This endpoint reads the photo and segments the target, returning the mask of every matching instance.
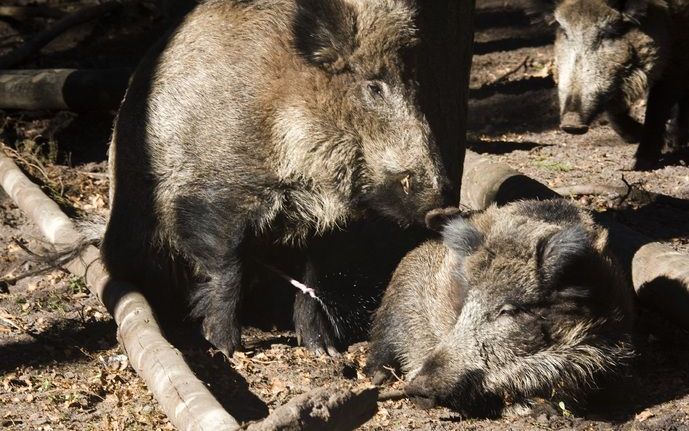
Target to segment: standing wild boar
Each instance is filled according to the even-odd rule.
[[[408,395],[422,406],[445,404],[471,416],[498,415],[507,407],[519,411],[535,397],[546,398],[577,395],[620,368],[632,354],[629,341],[632,300],[630,288],[620,277],[606,251],[607,232],[595,224],[587,213],[567,201],[523,201],[500,208],[494,206],[481,213],[450,219],[442,228],[442,240],[430,240],[407,255],[396,270],[375,317],[367,368],[378,384],[389,374],[383,367],[396,367],[406,373]]]
[[[557,23],[555,54],[562,129],[573,134],[587,133],[589,125],[596,116],[605,112],[613,128],[628,142],[639,142],[635,163],[635,169],[647,169],[657,161],[663,148],[666,123],[670,119],[673,107],[678,106],[678,136],[670,138],[685,145],[689,136],[689,0],[555,0],[547,5],[549,18]],[[630,105],[648,93],[644,125],[640,124],[630,116]]]
[[[116,120],[110,152],[112,209],[101,253],[111,276],[147,287],[186,287],[193,317],[201,319],[205,337],[228,356],[240,345],[239,307],[248,262],[260,261],[265,257],[254,252],[257,244],[281,244],[308,249],[309,240],[364,217],[370,209],[405,226],[420,220],[429,209],[441,204],[446,178],[428,122],[418,108],[414,63],[417,34],[411,2],[404,0],[211,0],[200,4],[137,70]],[[300,333],[320,330],[309,326],[314,313],[295,309],[295,324]],[[314,301],[310,301],[311,312],[322,311]],[[170,295],[149,290],[149,297]],[[303,339],[320,340],[318,332]],[[309,322],[300,321],[300,313],[309,316]]]

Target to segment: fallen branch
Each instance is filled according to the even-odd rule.
[[[116,108],[121,101],[126,90],[130,74],[130,69],[83,70],[69,69],[39,69],[37,70],[14,70],[0,71],[0,109],[49,110],[67,110],[74,111],[107,110]]]
[[[25,43],[9,53],[0,58],[0,69],[9,69],[25,61],[40,51],[46,45],[67,30],[75,26],[79,25],[97,18],[120,7],[121,3],[112,1],[110,2],[82,9],[57,21],[50,27],[35,36]]]
[[[613,220],[604,214],[595,214],[596,219],[609,230],[610,247],[634,287],[640,301],[650,307],[655,309],[667,318],[684,327],[689,329],[689,255],[679,253],[667,245],[655,242],[651,239]],[[493,203],[501,204],[520,199],[549,199],[561,196],[541,183],[517,171],[502,163],[495,162],[469,151],[466,155],[461,202],[472,209],[483,209]]]
[[[197,379],[179,352],[163,336],[148,301],[131,285],[111,280],[99,259],[100,253],[96,247],[88,244],[78,257],[63,265],[70,273],[84,277],[89,290],[101,300],[118,325],[118,338],[126,353],[132,366],[143,379],[174,426],[181,430],[236,430],[241,428],[234,418],[226,412],[201,381]],[[377,389],[370,389],[355,393],[347,389],[321,388],[295,398],[262,421],[246,427],[251,430],[301,429],[308,430],[324,429],[343,430],[354,429],[372,417],[377,409]],[[27,178],[10,158],[0,151],[0,183],[7,193],[38,227],[49,242],[58,248],[74,248],[74,244],[81,244],[84,240],[70,219],[40,189]]]
[[[378,390],[374,388],[366,389],[356,393],[349,391],[344,391],[334,388],[320,388],[294,398],[284,405],[275,410],[269,417],[257,423],[248,424],[244,429],[251,431],[288,430],[318,431],[322,430],[337,431],[354,430],[370,419],[377,411]]]

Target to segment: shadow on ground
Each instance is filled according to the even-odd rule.
[[[38,334],[32,334],[30,340],[0,345],[0,372],[10,371],[20,366],[39,366],[54,362],[73,362],[85,357],[87,354],[111,348],[117,345],[116,335],[116,324],[112,321],[103,322],[103,321],[83,323],[76,320],[63,320],[57,322],[45,331]]]

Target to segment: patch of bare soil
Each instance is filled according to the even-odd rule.
[[[650,172],[625,172],[635,147],[625,144],[603,123],[581,136],[569,136],[557,130],[557,98],[552,77],[552,36],[548,28],[534,25],[510,0],[483,0],[479,2],[477,45],[471,82],[470,145],[473,150],[509,164],[552,187],[579,185],[617,186],[635,193],[613,193],[577,198],[582,206],[611,213],[621,222],[679,250],[689,251],[689,171],[686,154],[667,154],[664,167]],[[0,428],[22,430],[143,430],[172,428],[143,383],[132,370],[116,340],[116,327],[102,306],[89,295],[82,282],[56,269],[18,281],[0,296]],[[533,416],[487,420],[465,419],[448,409],[419,410],[406,400],[381,402],[376,416],[362,429],[427,430],[623,429],[628,430],[689,429],[689,336],[653,313],[640,309],[636,335],[639,356],[626,377],[611,389],[597,394],[582,412],[567,404]],[[169,335],[227,410],[241,421],[256,420],[295,396],[320,385],[366,386],[371,383],[362,373],[368,346],[365,342],[353,345],[338,358],[316,357],[297,345],[293,331],[245,329],[245,349],[229,360],[213,351],[192,328],[182,328]],[[14,150],[11,155],[70,215],[107,214],[107,182],[104,159],[113,113],[0,112],[0,141]],[[137,7],[114,13],[69,31],[23,67],[133,67],[145,49],[161,32],[161,19],[153,6],[142,1]],[[3,196],[0,202],[0,274],[14,275],[41,267],[28,259],[26,250],[42,250],[39,231]],[[54,21],[48,17],[22,21],[0,18],[0,55]],[[51,0],[42,4],[67,12],[91,2]],[[30,0],[18,0],[8,3],[29,4]],[[391,387],[402,388],[401,381]]]

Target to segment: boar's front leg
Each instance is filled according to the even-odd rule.
[[[635,156],[634,170],[648,170],[652,168],[660,157],[664,143],[666,124],[672,113],[672,108],[678,101],[677,89],[674,80],[665,77],[653,86],[650,90],[647,103],[646,116],[641,140]]]
[[[298,292],[295,300],[293,317],[297,339],[299,344],[305,346],[319,356],[326,353],[332,356],[338,356],[338,351],[336,346],[337,342],[335,334],[336,328],[333,327],[334,313],[333,309],[323,309],[325,305],[307,295]],[[320,282],[317,269],[311,260],[306,263],[305,284],[309,287],[314,289],[318,295]]]
[[[620,137],[627,143],[638,143],[641,139],[643,131],[643,125],[639,122],[630,116],[629,109],[624,102],[620,102],[614,104],[607,109],[607,116],[611,126]]]

